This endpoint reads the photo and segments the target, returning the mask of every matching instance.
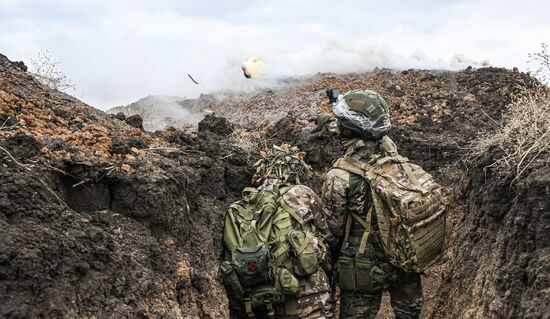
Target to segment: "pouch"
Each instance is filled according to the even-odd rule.
[[[355,266],[355,262],[354,258],[346,255],[341,255],[338,260],[336,265],[337,279],[339,288],[343,290],[354,291],[356,290]]]
[[[359,255],[355,257],[356,277],[356,290],[360,292],[370,293],[375,291],[381,288],[381,284],[376,280],[379,279],[372,275],[377,275],[380,273],[377,271],[382,269],[377,267],[375,261],[369,256]],[[382,272],[382,276],[384,274],[382,270]]]
[[[291,246],[291,250],[293,255],[294,266],[293,273],[299,276],[307,276],[316,273],[318,269],[318,262],[317,252],[313,244],[313,236],[311,233],[299,230],[293,230],[287,235],[287,240]]]
[[[267,286],[253,289],[250,295],[250,300],[253,310],[257,310],[261,311],[266,308],[266,304],[270,303],[274,304],[283,303],[285,300],[284,295],[275,288],[271,286]]]
[[[244,248],[236,248],[232,253],[232,266],[236,273],[241,284],[245,288],[250,288],[263,284],[272,283],[272,279],[270,271],[271,269],[271,257],[268,245],[259,245],[259,246]]]
[[[275,268],[274,270],[275,288],[281,292],[285,295],[290,296],[297,296],[300,290],[300,286],[298,280],[290,271],[285,268]]]

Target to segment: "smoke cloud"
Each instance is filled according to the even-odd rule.
[[[171,126],[178,127],[196,125],[204,116],[196,111],[190,109],[184,105],[184,101],[181,98],[169,96],[147,96],[127,106],[116,107],[109,110],[109,113],[115,113],[122,112],[126,115],[140,114],[144,118],[143,126],[148,131],[163,130],[166,126]]]
[[[251,50],[258,52],[257,56],[253,56],[244,61],[241,66],[243,72],[239,72],[239,60],[242,61],[242,54],[236,53],[226,59],[224,64],[217,69],[222,71],[211,73],[209,77],[201,82],[203,91],[207,93],[219,91],[230,90],[249,92],[258,89],[277,85],[280,80],[290,77],[311,75],[320,72],[345,73],[360,72],[368,72],[376,68],[390,68],[398,70],[411,69],[435,69],[457,71],[469,66],[476,67],[484,67],[492,65],[488,60],[477,61],[466,57],[462,54],[455,54],[448,60],[432,57],[420,49],[418,49],[407,55],[396,51],[389,46],[358,46],[348,45],[338,40],[327,40],[325,44],[313,49],[296,52],[281,53],[270,50],[254,50],[253,43],[250,44]],[[245,78],[248,73],[250,79]],[[257,57],[262,56],[261,60]]]

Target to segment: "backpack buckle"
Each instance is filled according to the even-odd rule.
[[[413,259],[409,259],[405,261],[402,264],[403,269],[408,270],[409,270],[413,262]]]

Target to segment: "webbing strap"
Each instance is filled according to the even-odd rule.
[[[373,209],[371,205],[367,214],[366,221],[366,225],[360,244],[359,249],[359,253],[363,255],[366,249],[366,246],[369,236],[371,232],[372,214]]]
[[[420,184],[417,178],[413,172],[411,168],[408,164],[409,163],[400,163],[401,166],[411,182],[416,189],[419,189],[421,185]]]
[[[271,300],[267,301],[266,299],[266,304],[267,314],[268,318],[273,318],[275,313],[274,310]]]
[[[248,318],[255,318],[255,316],[253,312],[252,307],[251,299],[249,298],[245,298],[244,302],[245,304],[245,308]]]
[[[352,219],[350,215],[348,215],[347,218],[346,222],[346,226],[344,238],[342,250],[348,246],[348,241],[351,229]]]
[[[285,237],[285,241],[280,244],[272,253],[273,258],[276,259],[285,253],[290,250],[290,247],[286,240],[286,235]]]
[[[303,220],[294,209],[284,202],[284,200],[283,199],[281,204],[285,210],[286,211],[302,226],[303,229],[305,223]]]
[[[376,177],[375,166],[360,161],[349,157],[345,157],[337,160],[333,166],[347,171],[360,176],[366,179],[370,184],[374,181]]]
[[[360,216],[352,212],[350,212],[350,213],[355,220],[360,223],[363,227],[363,228],[367,228],[367,224],[363,219],[362,220]]]

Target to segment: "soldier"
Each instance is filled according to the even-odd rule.
[[[257,191],[259,195],[264,191],[277,194],[276,205],[279,209],[273,214],[272,225],[266,216],[257,216],[257,225],[265,224],[269,225],[264,234],[270,244],[271,256],[273,260],[274,273],[278,275],[278,270],[285,267],[290,270],[297,279],[296,288],[297,294],[284,296],[284,302],[273,302],[273,317],[280,318],[334,318],[331,299],[331,291],[326,274],[322,267],[331,263],[323,261],[329,257],[324,243],[332,238],[325,218],[328,214],[324,210],[319,197],[308,187],[300,184],[302,179],[311,175],[311,168],[303,160],[303,154],[295,147],[284,144],[280,146],[275,146],[267,152],[262,152],[262,159],[255,164],[256,172],[253,178],[253,183],[258,187],[245,189],[249,195]],[[279,247],[286,247],[275,243],[282,241],[286,243],[285,237],[290,237],[289,230],[307,230],[312,234],[311,243],[314,248],[315,260],[314,270],[312,274],[305,275],[299,271],[295,271],[296,265],[288,264],[288,258],[283,255],[290,255],[294,263],[300,258],[300,252],[295,249],[291,252],[279,253]],[[249,204],[239,201],[231,206],[226,215],[224,241],[224,245],[226,249],[226,259],[230,260],[230,252],[246,244],[240,244],[236,237],[245,235],[235,233],[233,225],[241,223],[235,220],[236,213],[243,215]],[[290,223],[281,218],[281,211],[286,211],[290,213],[291,217],[287,219]],[[262,317],[267,316],[256,310],[252,315],[249,308],[248,316]],[[254,240],[247,237],[241,242],[253,242]],[[264,208],[270,199],[262,199]],[[233,300],[233,305],[243,304],[238,300]],[[264,229],[257,229],[261,235]],[[266,215],[265,210],[262,210],[261,215]],[[255,288],[251,287],[252,295]],[[290,228],[286,231],[287,223]],[[230,299],[232,294],[228,292]]]
[[[340,246],[332,249],[341,252],[334,273],[341,291],[340,308],[340,318],[375,318],[379,309],[383,292],[388,291],[391,297],[391,305],[397,318],[419,318],[423,300],[419,273],[405,270],[392,264],[382,247],[375,214],[368,213],[373,209],[373,196],[368,182],[361,176],[342,168],[332,168],[326,175],[323,185],[321,198],[328,212],[327,223],[334,236],[340,238]],[[339,97],[334,106],[334,111],[338,120],[340,134],[349,139],[345,156],[358,162],[367,163],[373,159],[380,158],[382,138],[390,127],[389,111],[385,101],[378,93],[368,90],[353,90]]]

